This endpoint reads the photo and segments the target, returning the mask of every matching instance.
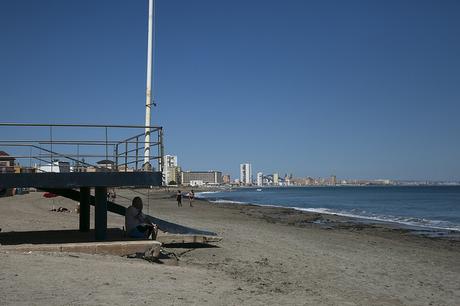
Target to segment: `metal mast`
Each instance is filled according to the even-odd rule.
[[[151,117],[152,95],[152,89],[151,91],[152,83],[152,64],[153,30],[154,1],[155,0],[149,0],[149,6],[148,29],[148,41],[147,64],[147,74],[146,97],[146,106],[145,127],[144,162],[144,170],[151,170],[150,159],[150,135]]]

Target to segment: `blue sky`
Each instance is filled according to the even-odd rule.
[[[166,153],[178,155],[180,164],[187,170],[218,169],[236,176],[241,162],[251,161],[254,171],[289,173],[299,176],[328,176],[335,173],[339,178],[379,178],[460,180],[460,2],[453,0],[310,1],[304,0],[275,1],[157,0],[154,93],[158,106],[154,110],[151,123],[164,126]],[[144,124],[147,21],[147,0],[53,0],[1,0],[0,8],[0,122],[92,123],[109,124]]]

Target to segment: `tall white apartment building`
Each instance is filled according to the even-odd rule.
[[[164,158],[164,164],[163,171],[164,181],[165,185],[170,185],[168,184],[172,181],[178,183],[178,174],[177,176],[178,171],[177,160],[177,156],[169,155],[165,155]]]
[[[273,185],[278,186],[279,184],[279,175],[278,173],[274,173],[273,176]]]
[[[252,183],[252,168],[250,163],[243,163],[245,164],[240,164],[240,180],[241,184],[246,185],[251,185]]]
[[[262,172],[258,172],[257,175],[257,186],[262,186],[263,184],[263,174]]]

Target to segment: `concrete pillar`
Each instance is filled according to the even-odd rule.
[[[79,230],[82,232],[88,232],[90,228],[90,188],[88,187],[81,187],[80,190],[80,205],[79,226]]]
[[[96,187],[95,190],[95,239],[99,241],[106,240],[107,236],[107,187]]]

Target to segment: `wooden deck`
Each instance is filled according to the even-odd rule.
[[[32,187],[41,189],[50,188],[68,189],[84,187],[111,187],[134,186],[140,187],[155,186],[162,186],[162,176],[161,172],[69,172],[67,173],[0,173],[0,189],[15,188],[23,188]]]

